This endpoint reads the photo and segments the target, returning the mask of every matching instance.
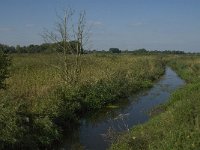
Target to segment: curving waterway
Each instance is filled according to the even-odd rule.
[[[106,108],[98,112],[91,114],[87,117],[83,119],[80,126],[71,130],[72,131],[65,135],[65,139],[62,145],[59,149],[66,150],[71,149],[100,150],[104,150],[108,148],[110,144],[108,137],[110,137],[105,133],[109,133],[110,129],[117,131],[122,131],[127,130],[132,127],[136,125],[141,124],[145,122],[150,118],[149,113],[154,107],[164,103],[169,99],[171,93],[175,90],[183,85],[184,81],[177,76],[177,75],[171,68],[167,67],[164,76],[150,89],[133,96],[128,97],[130,98],[120,100],[118,103],[114,104],[114,106]]]

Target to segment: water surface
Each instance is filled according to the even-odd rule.
[[[176,73],[167,66],[164,76],[150,89],[133,96],[131,96],[127,99],[121,99],[118,103],[114,104],[119,107],[111,108],[106,108],[89,116],[82,120],[80,127],[74,129],[67,135],[64,143],[61,149],[81,149],[83,148],[87,150],[104,150],[109,147],[110,144],[108,140],[105,139],[105,134],[109,132],[107,131],[111,128],[117,131],[122,131],[132,127],[139,124],[146,122],[151,117],[147,114],[151,110],[156,106],[164,103],[168,100],[171,93],[176,89],[180,87],[184,84],[184,81],[178,77]]]

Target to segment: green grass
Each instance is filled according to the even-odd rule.
[[[187,56],[178,57],[174,56],[169,58],[168,59],[169,65],[177,72],[180,77],[187,81],[187,85],[173,93],[171,97],[169,102],[163,106],[166,111],[157,116],[153,117],[150,121],[142,125],[139,125],[133,128],[128,132],[121,135],[114,143],[110,149],[117,150],[127,150],[131,149],[138,150],[156,150],[154,149],[163,150],[167,150],[171,149],[178,150],[192,150],[190,149],[198,150],[200,146],[200,98],[200,57],[195,56],[191,57]]]
[[[159,56],[144,56],[122,55],[83,55],[81,59],[81,66],[82,70],[77,84],[73,86],[69,86],[64,82],[59,68],[63,68],[62,58],[57,57],[56,54],[34,54],[12,55],[12,66],[10,72],[11,76],[6,82],[8,86],[7,90],[0,90],[0,149],[26,149],[49,148],[50,144],[56,140],[59,141],[62,136],[62,127],[70,128],[70,122],[78,121],[82,115],[97,109],[100,109],[108,105],[108,107],[115,107],[110,104],[122,97],[126,97],[130,94],[152,86],[153,82],[159,78],[164,73],[164,64],[162,58]],[[74,61],[73,56],[68,56],[68,62],[71,63],[71,68],[73,72]]]

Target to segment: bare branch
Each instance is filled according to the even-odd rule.
[[[61,61],[62,59],[64,68],[62,69],[59,67],[54,66],[55,68],[63,70],[62,71],[62,75],[61,75],[66,82],[67,83],[76,83],[79,79],[79,78],[81,71],[81,61],[80,57],[83,52],[83,48],[85,45],[89,40],[89,28],[87,28],[86,19],[86,13],[85,11],[81,11],[78,18],[78,22],[77,25],[73,22],[73,18],[74,12],[72,9],[68,9],[64,10],[64,15],[65,16],[61,17],[57,14],[58,21],[56,24],[54,32],[51,32],[45,29],[44,33],[42,36],[45,41],[49,43],[53,43],[55,46],[56,50],[60,55],[59,50],[63,53],[59,56]],[[74,59],[74,63],[70,63],[67,56],[69,54],[73,54],[75,55]]]

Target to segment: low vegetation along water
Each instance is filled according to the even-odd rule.
[[[163,112],[153,117],[147,122],[143,124],[138,125],[126,132],[122,134],[115,140],[110,149],[115,150],[125,150],[129,149],[140,150],[167,150],[171,149],[178,150],[176,149],[191,150],[195,150],[199,149],[200,145],[200,121],[199,123],[200,117],[200,61],[199,56],[174,56],[169,58],[168,63],[176,72],[181,78],[185,80],[186,84],[181,88],[172,93],[169,99],[165,104],[158,107],[161,110],[163,110]]]
[[[170,69],[172,68],[167,67],[164,76],[157,82],[155,84],[150,90],[144,91],[136,95],[130,96],[127,100],[123,100],[119,103],[112,105],[101,111],[91,115],[87,118],[83,119],[80,127],[76,129],[74,129],[72,133],[67,135],[65,142],[62,146],[62,148],[67,149],[81,149],[81,148],[94,150],[102,150],[107,149],[115,133],[113,132],[118,132],[126,130],[135,125],[140,124],[146,122],[149,118],[149,112],[156,106],[165,102],[169,99],[170,94],[176,89],[183,85],[184,81],[177,76],[175,72]]]
[[[100,110],[119,100],[120,98],[125,97],[131,93],[135,93],[151,87],[156,79],[157,81],[164,72],[164,64],[163,57],[159,55],[152,56],[134,55],[84,55],[80,58],[81,66],[77,78],[74,78],[74,73],[78,72],[75,66],[76,61],[76,57],[69,55],[67,57],[67,72],[65,72],[66,68],[65,59],[58,54],[51,53],[53,54],[26,54],[12,55],[12,64],[10,68],[10,76],[6,81],[7,85],[7,89],[0,91],[0,149],[52,149],[52,145],[61,141],[64,131],[72,130],[72,122],[79,122],[86,114]],[[66,81],[77,81],[72,83]]]
[[[200,79],[200,61],[199,56],[177,55],[83,55],[81,58],[81,70],[75,85],[69,85],[65,82],[68,76],[63,76],[63,59],[54,54],[23,54],[19,55],[12,55],[12,64],[9,68],[9,78],[5,80],[6,85],[6,89],[0,89],[0,149],[53,149],[52,146],[59,145],[60,149],[60,141],[64,141],[61,148],[68,149],[106,149],[112,141],[111,149],[192,149],[200,147],[200,114],[200,87],[199,83]],[[170,68],[166,68],[165,75],[161,78],[164,73],[166,63],[177,72],[180,77],[186,81],[186,85],[172,95],[169,102],[166,102],[172,92],[183,83]],[[167,103],[154,110],[151,115],[162,110],[166,111],[152,118],[148,121],[149,117],[148,113],[155,106],[165,102]],[[70,64],[69,73],[73,73],[77,69],[73,67],[75,57],[68,55],[66,61]],[[128,96],[139,92],[142,92],[135,96]],[[129,131],[123,133],[119,131]]]

